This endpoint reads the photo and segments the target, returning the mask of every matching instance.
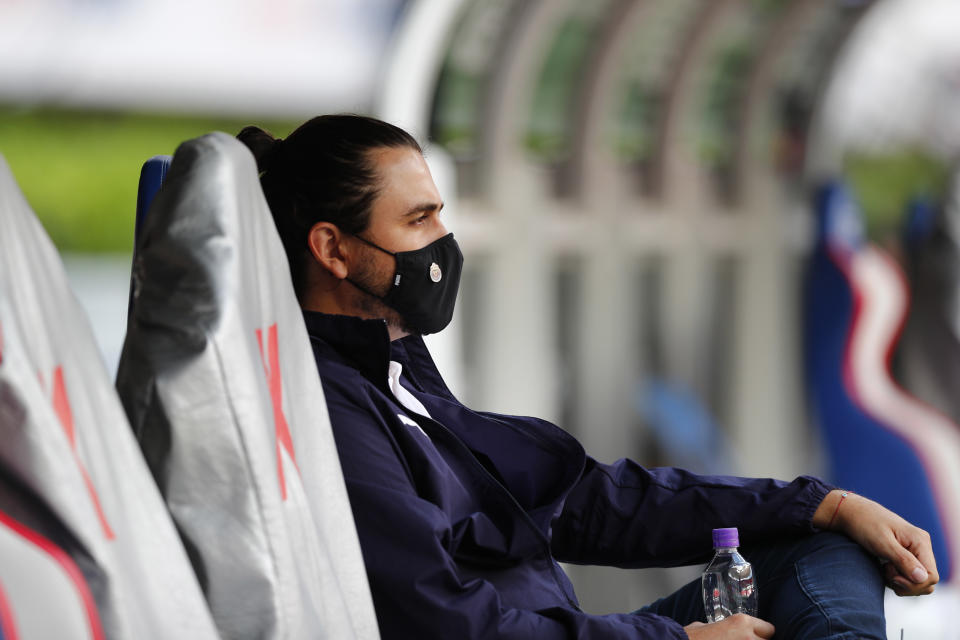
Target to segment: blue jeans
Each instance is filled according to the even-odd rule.
[[[801,640],[886,640],[883,605],[884,581],[878,562],[845,536],[832,533],[820,533],[814,535],[780,541],[772,544],[742,548],[741,552],[755,569],[759,599],[757,616],[774,624],[777,630],[775,638]],[[639,610],[669,617],[685,626],[693,621],[706,621],[699,580],[695,580],[671,595]]]

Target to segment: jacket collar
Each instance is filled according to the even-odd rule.
[[[352,316],[327,314],[305,310],[303,314],[308,334],[313,341],[319,340],[333,350],[344,361],[360,371],[362,375],[378,385],[385,383],[391,355],[391,346],[386,321],[381,319],[364,319]]]
[[[316,348],[331,350],[345,363],[355,368],[366,378],[378,387],[386,384],[390,359],[402,363],[407,377],[417,388],[439,395],[453,397],[438,370],[421,336],[409,336],[391,342],[386,323],[383,319],[364,319],[352,316],[334,315],[304,310],[303,314],[308,333]]]

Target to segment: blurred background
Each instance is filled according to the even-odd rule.
[[[0,0],[0,151],[61,254],[111,370],[115,370],[124,332],[137,183],[141,162],[213,129],[234,133],[254,122],[282,136],[313,114],[348,111],[374,114],[406,127],[427,143],[427,157],[449,205],[445,214],[467,257],[456,322],[433,341],[452,386],[469,406],[547,417],[576,435],[602,461],[630,455],[646,466],[679,465],[703,472],[791,478],[800,474],[822,475],[884,501],[884,490],[841,471],[869,463],[845,461],[872,447],[869,437],[852,449],[838,444],[817,382],[815,344],[827,332],[810,317],[863,307],[850,257],[869,246],[891,259],[912,304],[894,331],[904,341],[883,345],[875,368],[892,374],[893,389],[920,400],[956,428],[949,366],[960,364],[954,320],[957,314],[952,185],[960,144],[960,4],[952,0],[222,0]],[[699,569],[628,571],[570,567],[586,610],[631,610],[698,575]],[[920,460],[911,470],[942,531],[944,550],[956,542],[949,485],[910,434],[936,431],[907,421],[895,437]],[[848,190],[844,259],[830,243],[831,213],[815,205],[814,191],[828,182]],[[835,301],[818,293],[817,254],[851,278],[854,293]],[[870,390],[853,384],[847,395],[877,423],[891,423],[870,408]],[[851,384],[848,368],[838,359],[835,387]],[[891,461],[878,450],[872,463],[881,470]],[[919,499],[913,493],[889,498],[889,504]],[[834,331],[850,335],[849,313]]]

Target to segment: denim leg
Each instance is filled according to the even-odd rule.
[[[638,610],[637,612],[650,613],[668,617],[685,626],[693,622],[706,622],[706,617],[703,603],[700,579],[696,579],[668,596],[660,599]]]
[[[760,610],[781,632],[777,636],[805,640],[827,638],[839,640],[886,640],[886,628],[883,610],[884,579],[878,562],[855,543],[845,536],[833,533],[821,533],[785,543],[745,550],[750,561],[757,563],[760,594]],[[764,580],[769,580],[768,597],[764,597]]]
[[[753,565],[756,571],[759,600],[759,616],[775,625],[777,640],[886,640],[883,610],[883,579],[878,563],[853,542],[839,534],[821,533],[815,535],[785,540],[772,544],[742,548],[742,553]],[[699,580],[695,580],[671,595],[645,607],[641,611],[668,616],[685,625],[697,620],[705,620]]]

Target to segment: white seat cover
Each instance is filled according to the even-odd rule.
[[[254,158],[242,144],[226,134],[214,133],[179,146],[164,184],[146,217],[136,248],[133,307],[118,375],[118,387],[141,445],[192,556],[219,629],[229,638],[375,638],[378,634],[368,584],[316,366],[283,251],[259,183]]]
[[[70,290],[59,256],[15,183],[4,160],[0,156],[0,513],[0,588],[19,637],[96,638],[217,638],[217,633],[176,530],[144,461],[105,369],[84,314]],[[30,594],[43,594],[42,599],[25,597]]]
[[[0,512],[0,555],[3,565],[0,575],[0,638],[45,638],[97,640],[103,637],[103,630],[92,595],[80,571],[65,552],[48,540]],[[50,603],[55,603],[55,609],[51,610]]]

